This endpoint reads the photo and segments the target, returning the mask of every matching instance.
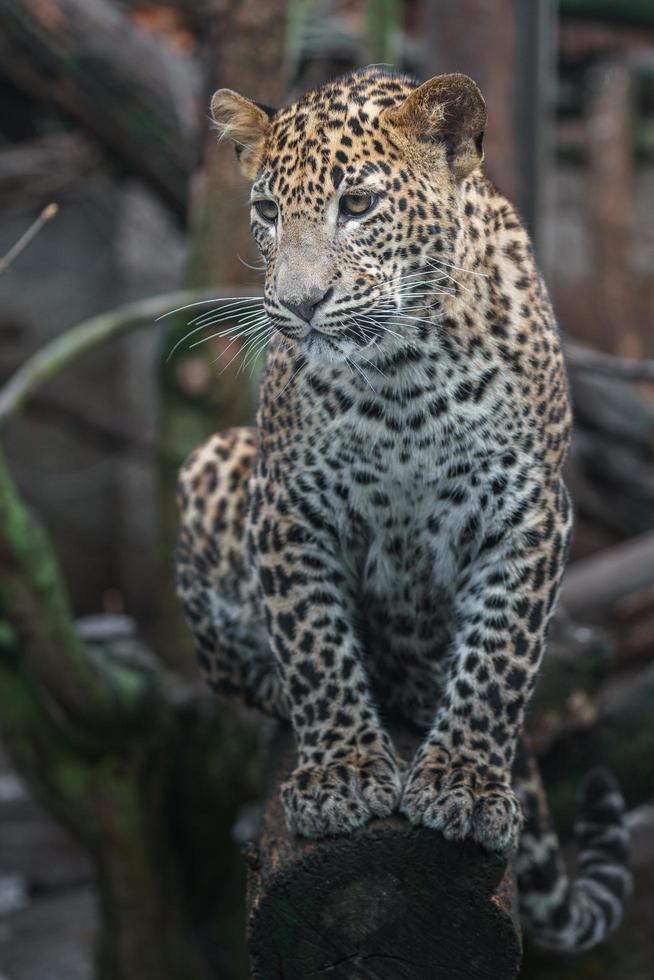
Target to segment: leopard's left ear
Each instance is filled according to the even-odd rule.
[[[221,137],[229,137],[233,141],[241,169],[245,176],[252,180],[257,176],[261,162],[271,119],[275,114],[276,110],[270,107],[246,98],[229,89],[220,89],[214,95],[211,102],[211,114]]]
[[[485,102],[476,83],[466,75],[455,73],[436,76],[415,89],[401,105],[388,108],[385,112],[385,120],[425,146],[436,144],[444,146],[447,160],[457,179],[461,180],[480,164],[483,158],[483,139],[487,118]]]

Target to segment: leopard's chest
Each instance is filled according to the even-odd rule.
[[[481,374],[481,367],[470,362],[464,367],[467,387],[463,386],[461,369],[440,361],[436,370],[421,361],[372,390],[344,368],[316,385],[310,376],[294,397],[296,427],[284,434],[275,477],[284,481],[292,498],[308,506],[335,538],[339,556],[356,590],[379,596],[391,595],[425,580],[441,589],[455,590],[457,579],[484,535],[496,524],[510,494],[497,493],[507,448],[515,443],[515,417],[499,383],[488,383],[478,399],[469,392],[481,390],[469,380]]]
[[[437,438],[407,447],[403,440],[386,444],[381,456],[372,442],[356,440],[356,447],[344,437],[340,446],[331,450],[338,464],[325,469],[325,480],[332,493],[319,495],[324,505],[326,495],[329,501],[330,519],[337,534],[340,553],[358,591],[380,597],[397,595],[398,591],[415,590],[421,581],[446,592],[454,591],[459,574],[488,528],[496,521],[496,500],[490,488],[493,479],[492,450],[483,440],[462,439],[456,449]]]

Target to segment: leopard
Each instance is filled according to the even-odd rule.
[[[191,453],[179,474],[180,531],[176,556],[177,586],[202,672],[213,690],[291,725],[298,763],[279,790],[287,824],[296,835],[316,838],[353,832],[370,821],[398,814],[453,841],[470,839],[489,851],[515,856],[524,926],[540,944],[564,951],[586,950],[618,927],[631,886],[623,797],[610,772],[593,771],[581,792],[578,874],[568,877],[524,730],[525,713],[538,676],[570,546],[572,508],[562,474],[571,433],[571,409],[561,338],[532,244],[516,210],[488,178],[482,167],[487,108],[475,81],[460,73],[439,75],[421,84],[408,76],[374,65],[325,83],[278,110],[224,88],[214,94],[211,110],[220,137],[233,141],[241,171],[250,183],[250,226],[264,266],[263,297],[203,319],[231,343],[266,348],[256,423],[217,434]],[[402,759],[390,731],[398,720],[420,733],[414,758]]]

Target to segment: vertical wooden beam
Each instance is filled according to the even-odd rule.
[[[594,271],[593,299],[596,323],[592,343],[607,351],[629,357],[640,357],[643,352],[636,326],[638,316],[637,301],[630,264],[630,253],[635,221],[633,194],[633,160],[631,130],[632,118],[632,82],[630,66],[622,61],[600,63],[588,75],[587,139],[588,153],[587,207],[590,230],[591,259]]]
[[[516,0],[518,32],[517,67],[518,71],[515,95],[514,121],[516,133],[517,168],[519,185],[517,202],[524,220],[538,249],[541,243],[542,211],[544,204],[546,183],[549,177],[555,150],[554,141],[554,121],[556,90],[556,60],[558,17],[556,0]]]
[[[366,0],[365,9],[368,56],[371,63],[394,63],[396,59],[396,44],[399,27],[400,5],[399,0]]]

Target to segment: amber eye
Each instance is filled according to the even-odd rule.
[[[276,221],[278,214],[278,208],[275,202],[269,199],[261,199],[254,202],[254,207],[262,218],[268,222],[272,223]]]
[[[368,212],[372,207],[376,199],[375,195],[371,193],[362,191],[358,191],[344,194],[340,199],[339,204],[340,213],[349,217],[358,217]]]

